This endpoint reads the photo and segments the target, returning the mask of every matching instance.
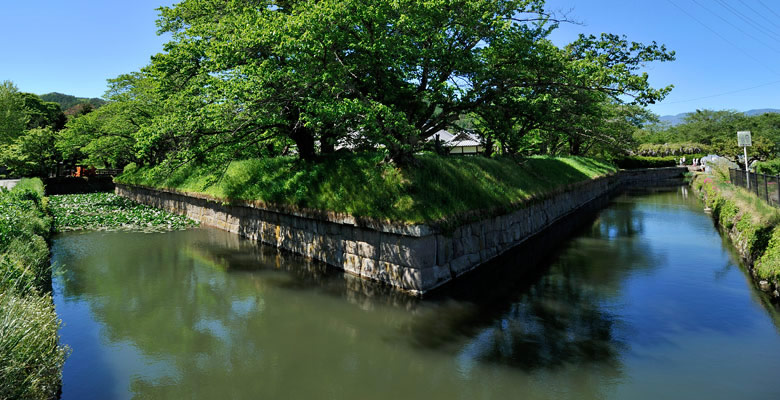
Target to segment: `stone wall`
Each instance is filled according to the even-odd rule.
[[[135,186],[116,184],[116,193],[135,201],[187,216],[203,224],[239,234],[245,237],[318,260],[363,278],[386,283],[414,294],[423,294],[491,260],[597,198],[607,195],[626,185],[644,185],[667,182],[671,179],[681,180],[684,168],[655,169],[625,171],[598,179],[577,183],[542,197],[529,200],[512,213],[486,218],[445,231],[432,226],[392,224],[355,218],[347,215],[308,210],[290,209],[275,209],[258,203],[236,202],[226,204],[207,196]]]

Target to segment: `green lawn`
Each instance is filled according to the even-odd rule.
[[[417,164],[402,169],[383,161],[382,155],[350,155],[323,159],[316,163],[305,162],[293,157],[236,161],[225,168],[206,166],[188,166],[169,173],[156,169],[128,167],[123,175],[116,178],[117,182],[205,194],[228,201],[235,200],[261,201],[270,204],[349,213],[357,217],[365,217],[409,223],[420,223],[447,220],[453,222],[474,211],[503,212],[513,209],[532,196],[544,194],[566,185],[615,172],[616,168],[611,163],[580,157],[533,157],[518,161],[510,159],[492,159],[481,157],[443,157],[432,155],[419,155]]]

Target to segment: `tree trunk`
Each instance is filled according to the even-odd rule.
[[[331,154],[335,152],[335,144],[337,135],[330,129],[327,129],[322,132],[320,140],[320,154]]]
[[[312,160],[316,157],[315,142],[313,133],[308,128],[295,128],[290,136],[290,137],[295,143],[298,150],[299,157],[304,160]]]

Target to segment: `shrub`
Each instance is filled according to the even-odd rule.
[[[761,173],[769,175],[776,175],[780,174],[780,159],[775,159],[756,163],[755,166],[755,170],[757,173]]]
[[[656,157],[634,156],[628,156],[614,160],[615,164],[622,169],[658,168],[665,167],[672,167],[678,164],[679,157],[675,157],[671,156],[667,157]]]

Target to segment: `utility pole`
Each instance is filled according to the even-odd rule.
[[[742,147],[744,151],[744,158],[746,170],[747,184],[748,191],[750,188],[749,167],[747,153],[747,147],[752,146],[752,140],[750,131],[737,131],[738,139],[738,145]]]

